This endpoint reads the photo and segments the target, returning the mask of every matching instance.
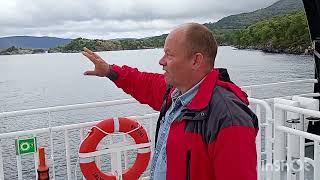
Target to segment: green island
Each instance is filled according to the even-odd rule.
[[[20,55],[25,54],[35,54],[44,53],[47,51],[44,49],[39,49],[23,48],[18,48],[14,46],[13,46],[11,47],[10,47],[6,49],[0,49],[0,55],[17,55],[22,54]]]
[[[78,38],[73,40],[69,43],[68,44],[49,49],[48,52],[51,53],[61,52],[64,53],[74,53],[82,51],[83,47],[86,47],[95,51],[107,51],[126,50],[145,49],[158,48],[163,47],[164,42],[167,35],[168,34],[164,34],[164,35],[145,38],[139,39],[130,39],[110,40],[106,40],[96,39],[92,40],[83,38]]]

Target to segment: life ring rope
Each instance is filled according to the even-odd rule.
[[[100,128],[96,126],[91,127],[93,128],[96,128],[97,129],[103,133],[107,135],[115,134],[119,133],[120,134],[129,134],[137,130],[143,126],[139,123],[139,126],[136,128],[130,131],[126,132],[121,132],[117,131],[110,133],[106,132]],[[93,131],[91,130],[93,129],[89,130],[89,132]]]
[[[125,145],[125,147],[121,147],[121,148],[110,145],[106,147],[103,149],[92,152],[86,153],[78,153],[78,157],[83,159],[80,159],[80,163],[81,161],[88,162],[93,161],[95,160],[91,158],[94,157],[107,154],[109,153],[116,152],[120,150],[125,151],[136,149],[138,150],[138,153],[145,153],[150,152],[151,142],[147,143],[138,144],[132,143],[128,142],[130,143],[119,143],[118,146],[121,145]],[[99,127],[95,125],[88,131],[88,135],[92,132],[92,129],[95,128],[106,135],[117,134],[117,133],[122,134],[126,134],[126,135],[138,130],[139,129],[143,126],[137,121],[138,125],[139,126],[130,131],[126,132],[119,132],[119,126],[120,128],[119,120],[117,117],[113,117],[115,118],[112,118],[114,122],[114,132],[110,133],[109,133],[105,131]],[[86,137],[82,140],[84,141],[88,136],[87,137]]]

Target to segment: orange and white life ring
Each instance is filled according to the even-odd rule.
[[[79,149],[80,165],[81,170],[85,178],[89,180],[94,180],[98,179],[101,180],[116,179],[115,175],[102,172],[98,167],[95,162],[94,157],[86,158],[82,155],[87,154],[94,153],[99,143],[107,134],[111,134],[117,132],[121,132],[126,133],[131,136],[134,140],[136,144],[142,144],[150,142],[147,134],[145,129],[136,121],[131,119],[125,118],[109,118],[111,119],[106,119],[100,122],[95,126],[91,130],[91,131],[81,144]],[[146,169],[148,165],[150,158],[151,153],[150,146],[138,149],[136,160],[131,168],[123,171],[122,175],[122,179],[127,180],[137,180]]]

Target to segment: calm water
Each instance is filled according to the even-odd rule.
[[[88,102],[101,101],[124,98],[128,96],[118,89],[106,78],[102,78],[83,76],[82,73],[94,66],[80,54],[39,54],[37,55],[26,55],[0,56],[0,111],[8,111],[33,108]],[[313,78],[313,60],[311,56],[303,56],[276,54],[266,54],[259,51],[236,50],[231,47],[220,47],[216,63],[216,67],[227,67],[232,80],[239,85],[248,85],[308,78]],[[154,49],[150,50],[119,51],[111,52],[104,52],[98,53],[110,63],[120,65],[127,64],[138,68],[143,71],[162,72],[161,67],[158,62],[163,53],[163,49]]]
[[[103,78],[83,76],[83,72],[94,67],[85,57],[80,54],[39,54],[37,55],[28,55],[0,56],[0,112],[52,106],[82,103],[128,98],[130,97],[114,86],[107,78]],[[220,47],[216,63],[216,67],[223,67],[228,69],[232,81],[240,85],[248,85],[311,78],[313,78],[313,58],[310,56],[304,56],[277,54],[266,54],[260,51],[238,50],[231,47]],[[106,117],[139,114],[144,114],[153,110],[145,106],[127,105],[121,107],[89,109],[85,110],[53,113],[50,124],[47,114],[33,115],[11,118],[4,118],[0,120],[0,133],[44,127],[75,123],[100,120]],[[98,53],[110,63],[121,65],[125,64],[136,67],[143,71],[162,72],[162,67],[157,63],[163,53],[163,49],[153,49],[149,50],[140,50],[126,51],[104,52]],[[284,86],[279,89],[269,88],[257,89],[253,94],[254,97],[264,98],[284,94],[293,94],[299,92],[308,92],[312,89],[302,84],[297,86],[289,87]],[[4,154],[6,179],[17,177],[15,173],[15,158],[14,153]],[[63,147],[63,134],[58,133],[55,137],[57,154],[64,155],[64,152],[59,152]],[[2,140],[3,151],[13,151],[15,143],[11,140]],[[66,171],[62,162],[55,168],[60,169],[56,179],[64,179]],[[39,144],[48,145],[47,137],[39,138]],[[24,179],[31,179],[30,170],[26,169]],[[75,155],[77,147],[72,147],[72,151]],[[71,161],[76,165],[76,157]],[[56,161],[61,161],[58,157],[54,162],[58,164]],[[24,166],[31,166],[28,163]]]

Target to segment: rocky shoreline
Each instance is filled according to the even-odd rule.
[[[101,49],[97,48],[96,50],[94,50],[95,52],[106,51],[114,51],[131,50],[136,50],[151,49],[155,49],[155,47],[141,47],[137,48],[126,48],[128,49],[120,48],[107,49],[99,48]],[[48,53],[81,53],[82,51],[82,49],[70,50],[63,50],[57,49],[51,48],[53,49],[48,49]]]
[[[313,49],[311,46],[307,47],[298,46],[294,47],[284,48],[276,48],[269,46],[232,46],[238,49],[245,49],[256,50],[260,50],[267,53],[280,53],[287,54],[304,55],[312,55],[313,53]]]
[[[220,44],[220,46],[231,46],[236,48],[239,49],[260,50],[267,53],[282,53],[286,54],[307,55],[312,55],[313,51],[312,47],[307,47],[307,48],[300,46],[288,48],[280,49],[282,48],[275,48],[268,46],[240,46],[234,45]],[[44,49],[31,49],[17,48],[13,46],[7,49],[0,49],[0,55],[12,55],[33,54],[39,54],[48,52],[49,53],[78,53],[82,51],[80,50],[70,50],[62,52],[57,50],[58,49],[49,49],[48,51]],[[153,49],[149,47],[150,48],[141,48],[133,49],[131,50],[144,49]],[[124,50],[122,49],[114,49],[111,51],[118,50]]]
[[[46,50],[44,49],[29,49],[21,48],[17,48],[14,46],[11,47],[6,49],[2,49],[2,51],[0,48],[0,55],[14,55],[31,54],[37,54],[46,53]]]

